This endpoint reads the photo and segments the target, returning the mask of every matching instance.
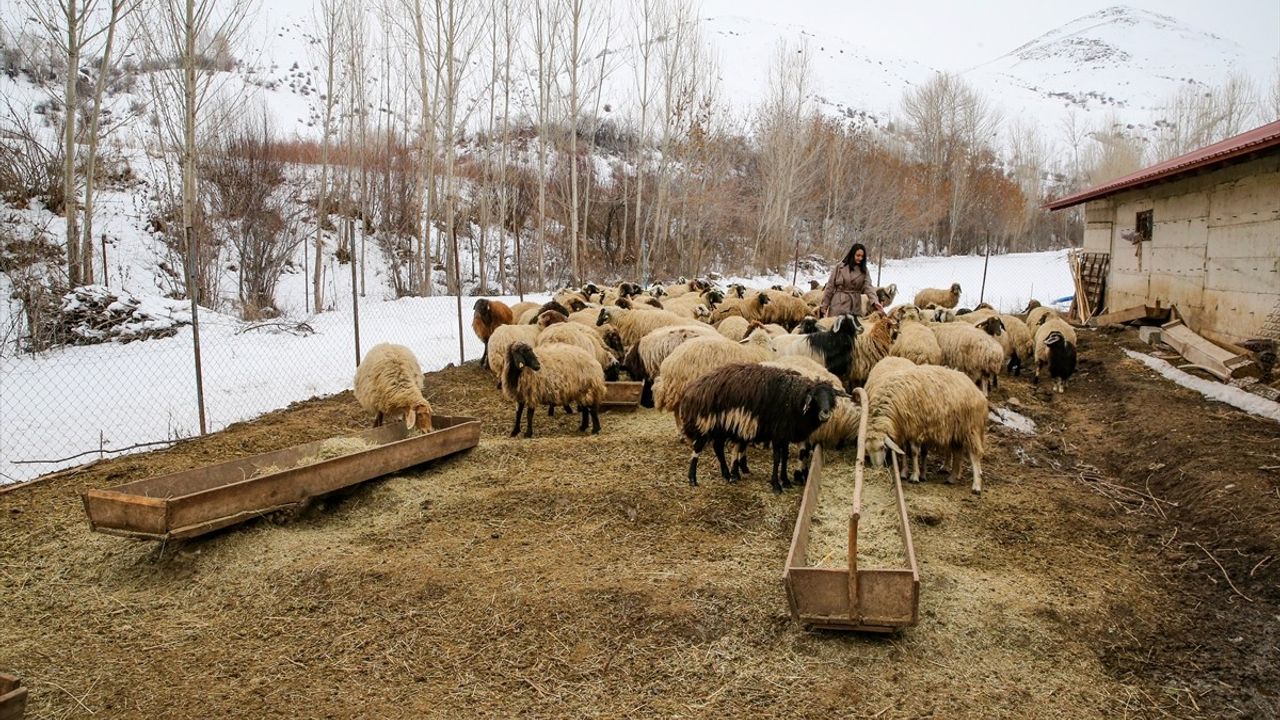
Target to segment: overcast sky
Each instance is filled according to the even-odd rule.
[[[980,0],[976,2],[940,2],[936,0],[880,0],[873,2],[842,0],[701,0],[702,16],[742,15],[783,23],[793,23],[838,36],[852,42],[914,60],[941,69],[958,71],[995,58],[1039,35],[1083,15],[1114,6],[1116,2],[1059,3],[1042,0]],[[1190,25],[1239,42],[1256,66],[1280,54],[1280,0],[1133,0],[1123,4],[1173,17]]]

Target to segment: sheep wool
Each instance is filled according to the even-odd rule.
[[[375,427],[381,425],[385,415],[403,415],[406,427],[415,427],[423,431],[431,431],[431,407],[422,394],[424,379],[417,360],[412,351],[404,345],[381,343],[370,349],[358,367],[354,379],[354,396],[364,410],[376,413]]]
[[[889,355],[892,343],[893,322],[888,318],[864,325],[864,332],[858,336],[854,346],[853,361],[851,372],[851,380],[854,385],[859,386],[864,384],[871,370],[880,360]]]
[[[577,405],[582,415],[580,431],[585,430],[590,418],[593,434],[600,431],[598,410],[605,397],[606,389],[603,369],[590,353],[578,347],[557,343],[540,346],[536,352],[527,343],[517,342],[508,348],[504,373],[501,384],[503,395],[517,404],[512,437],[519,433],[521,413],[527,411],[526,437],[532,437],[534,408],[545,406],[564,406]]]
[[[658,409],[675,411],[687,386],[704,374],[712,370],[736,363],[757,363],[773,358],[769,334],[762,329],[756,329],[744,340],[736,343],[722,338],[712,337],[695,338],[682,343],[661,363],[659,375],[653,386],[655,404]]]
[[[889,354],[894,357],[907,359],[916,364],[942,365],[943,361],[942,350],[933,332],[927,326],[917,321],[907,320],[900,325],[897,338],[893,342]],[[910,317],[905,312],[903,317]]]
[[[1050,375],[1055,381],[1055,389],[1060,393],[1065,391],[1064,383],[1075,371],[1077,360],[1076,354],[1077,338],[1074,328],[1059,317],[1050,317],[1036,330],[1034,335],[1035,355],[1035,382],[1038,383],[1042,369],[1047,367]]]
[[[661,327],[688,324],[690,320],[665,310],[649,309],[631,309],[619,307],[615,308],[601,308],[598,313],[596,322],[597,326],[612,325],[617,329],[624,343],[628,347],[637,343],[648,333]]]
[[[812,433],[806,441],[811,445],[819,444],[826,448],[834,448],[844,443],[856,440],[861,413],[858,405],[852,398],[840,396],[836,400],[836,405],[829,420]],[[841,387],[841,379],[810,358],[796,355],[780,357],[760,364],[765,367],[773,367],[797,372],[810,379],[825,382],[837,389]]]
[[[720,321],[715,327],[722,336],[735,342],[743,340],[749,332],[750,324],[746,319],[740,316],[729,316]]]
[[[965,375],[955,370],[934,366],[920,366],[888,377],[869,401],[869,416],[866,449],[875,464],[882,463],[887,438],[903,448],[912,447],[920,448],[915,457],[919,459],[928,448],[935,448],[951,452],[949,483],[957,480],[962,469],[963,455],[967,455],[972,467],[974,494],[981,493],[981,462],[984,454],[988,403],[983,395]],[[913,468],[912,481],[920,481],[919,468]]]
[[[600,335],[592,329],[576,323],[562,322],[548,327],[539,334],[534,344],[534,348],[553,343],[561,343],[578,347],[590,353],[606,371],[617,362],[606,347]]]
[[[501,326],[490,336],[488,360],[489,367],[501,381],[505,368],[508,348],[518,342],[523,342],[531,346],[535,344],[541,329],[535,325],[520,324]]]
[[[959,283],[953,283],[949,289],[927,288],[920,291],[916,294],[913,305],[924,308],[931,304],[944,308],[954,308],[958,305],[961,293],[961,287]]]
[[[985,396],[993,379],[997,377],[1004,361],[1004,350],[999,341],[982,330],[963,322],[933,325],[931,328],[943,353],[943,365],[962,372],[971,378],[974,384],[980,387]]]
[[[1026,323],[1022,319],[1010,314],[1001,314],[1000,318],[1004,324],[1005,332],[1009,345],[1009,353],[1006,367],[1009,374],[1020,375],[1022,368],[1031,364],[1034,357],[1034,337]]]

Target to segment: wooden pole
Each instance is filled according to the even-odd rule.
[[[794,256],[792,287],[796,285],[798,270],[799,244],[799,235],[797,232],[796,234]]]
[[[107,270],[106,242],[107,238],[105,233],[101,237],[101,250],[103,274],[103,285],[109,287],[109,283],[108,279]]]
[[[359,295],[357,291],[358,273],[356,258],[354,252],[354,219],[347,218],[347,238],[348,248],[352,251],[349,256],[349,260],[351,267],[354,342],[356,366],[359,366],[361,359],[361,352],[358,299]]]
[[[881,274],[883,266],[883,258],[884,244],[881,242],[878,249],[877,274],[876,285],[880,288]]]
[[[207,435],[207,423],[203,388],[202,365],[199,330],[197,292],[195,284],[195,267],[198,250],[192,227],[188,225],[184,229],[188,251],[188,259],[186,265],[187,287],[191,309],[193,333],[193,347],[196,388],[200,434]]]

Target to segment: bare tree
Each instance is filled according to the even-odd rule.
[[[344,25],[344,0],[319,0],[317,14],[313,19],[317,42],[312,47],[315,54],[312,62],[320,67],[323,80],[320,98],[322,103],[321,116],[321,149],[319,186],[317,200],[315,236],[313,241],[315,261],[312,276],[312,303],[316,312],[321,312],[324,306],[323,269],[324,232],[328,219],[330,156],[334,133],[334,116],[342,90],[338,71],[342,50],[342,36]]]
[[[1167,160],[1240,133],[1250,124],[1258,106],[1258,94],[1254,85],[1243,73],[1232,73],[1219,85],[1214,87],[1184,86],[1170,97],[1157,124],[1160,129],[1156,136],[1154,148],[1157,161]]]
[[[754,256],[758,268],[762,270],[776,266],[785,255],[783,248],[790,246],[791,207],[796,195],[802,170],[808,163],[805,151],[809,145],[806,120],[809,113],[811,91],[810,78],[811,68],[807,46],[803,44],[797,48],[784,41],[778,44],[770,71],[768,95],[757,122],[760,147],[761,193],[761,207],[756,234]]]
[[[533,0],[534,14],[532,32],[532,47],[537,65],[536,82],[538,141],[538,179],[537,220],[536,224],[538,281],[539,287],[546,289],[546,183],[548,164],[548,146],[551,122],[552,102],[556,94],[556,79],[560,60],[557,55],[559,45],[557,39],[563,18],[560,0]]]
[[[637,144],[633,151],[637,156],[636,186],[634,200],[634,226],[633,235],[638,243],[638,275],[641,282],[648,282],[650,278],[648,245],[643,226],[645,172],[643,158],[646,152],[646,141],[649,136],[650,108],[654,99],[653,76],[655,72],[657,45],[667,35],[669,28],[669,14],[666,0],[633,0],[633,23],[631,39],[638,56],[634,67],[635,101],[639,114],[635,135]]]

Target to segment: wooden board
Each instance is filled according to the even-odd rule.
[[[1170,346],[1191,363],[1202,368],[1225,381],[1233,378],[1250,377],[1259,377],[1261,373],[1260,368],[1248,357],[1226,350],[1198,335],[1178,319],[1162,326],[1162,341]]]
[[[23,720],[27,699],[28,691],[15,676],[0,673],[0,720]]]
[[[1163,321],[1167,321],[1171,311],[1167,308],[1159,308],[1140,305],[1129,308],[1096,316],[1090,321],[1090,325],[1097,327],[1120,324],[1137,320],[1148,319]]]
[[[433,432],[414,435],[399,422],[349,436],[367,443],[370,448],[316,461],[326,441],[319,441],[177,473],[138,480],[107,489],[90,489],[81,494],[91,530],[146,539],[164,540],[194,537],[274,511],[299,505],[321,495],[464,450],[479,444],[480,422],[474,418],[455,416],[433,416]]]
[[[601,407],[608,408],[633,408],[639,405],[643,386],[643,382],[625,381],[606,382],[606,397]]]

